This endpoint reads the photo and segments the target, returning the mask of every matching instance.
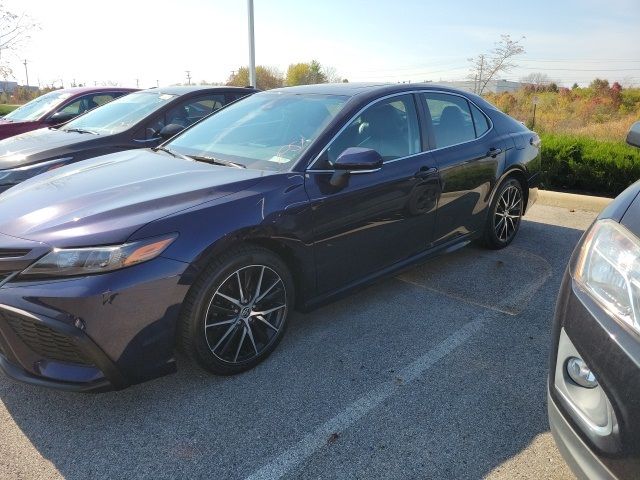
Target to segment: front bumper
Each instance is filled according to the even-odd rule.
[[[559,295],[554,321],[552,350],[550,359],[548,400],[549,420],[556,443],[567,462],[579,478],[598,479],[640,479],[640,336],[615,320],[574,281],[567,268]],[[586,389],[575,384],[566,374],[566,362],[570,356],[577,356],[583,359],[595,375],[599,385],[594,389]]]
[[[174,351],[175,329],[180,307],[188,286],[181,283],[181,277],[188,264],[160,257],[151,261],[125,269],[105,274],[61,280],[8,282],[0,287],[0,366],[8,376],[29,383],[73,391],[99,391],[118,389],[176,371]]]

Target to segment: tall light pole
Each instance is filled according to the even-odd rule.
[[[249,40],[249,79],[251,86],[256,87],[257,85],[255,61],[255,49],[254,26],[254,15],[253,0],[247,0],[248,10],[248,18]]]
[[[23,63],[25,68],[26,82],[26,86],[28,89],[29,85],[28,73],[27,64],[27,60],[25,59]]]

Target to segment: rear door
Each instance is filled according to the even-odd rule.
[[[506,139],[498,136],[492,128],[490,120],[478,107],[462,95],[429,91],[420,94],[426,114],[432,153],[439,170],[442,183],[442,191],[439,204],[434,239],[434,244],[445,243],[483,228],[486,215],[486,208],[499,171],[500,164],[504,163],[505,151],[510,146]]]
[[[426,249],[432,238],[439,183],[434,161],[423,149],[416,97],[411,94],[401,94],[372,103],[353,118],[333,140],[307,171],[305,184],[312,206],[319,294],[328,293],[349,285]],[[383,167],[375,171],[350,173],[346,185],[335,188],[330,183],[334,173],[332,165],[341,153],[349,147],[361,147],[375,149],[384,159]]]

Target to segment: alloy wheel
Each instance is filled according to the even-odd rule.
[[[272,269],[264,265],[250,265],[236,270],[223,281],[212,296],[207,309],[204,325],[204,333],[210,351],[221,361],[233,364],[243,363],[254,359],[267,349],[276,338],[287,314],[287,298],[285,285],[280,276]]]
[[[502,242],[506,243],[511,240],[517,230],[522,214],[522,194],[520,189],[514,185],[509,185],[502,193],[496,205],[494,217],[494,230],[497,238]]]

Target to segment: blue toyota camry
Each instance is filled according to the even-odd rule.
[[[181,349],[209,372],[226,375],[243,371],[263,361],[283,338],[291,310],[314,308],[353,289],[476,239],[491,249],[506,247],[518,232],[521,218],[536,198],[540,161],[539,136],[475,95],[435,85],[384,85],[340,84],[288,88],[259,93],[223,108],[157,148],[119,152],[83,161],[35,177],[0,194],[0,365],[9,376],[35,384],[80,391],[117,389],[175,371],[175,349]]]

